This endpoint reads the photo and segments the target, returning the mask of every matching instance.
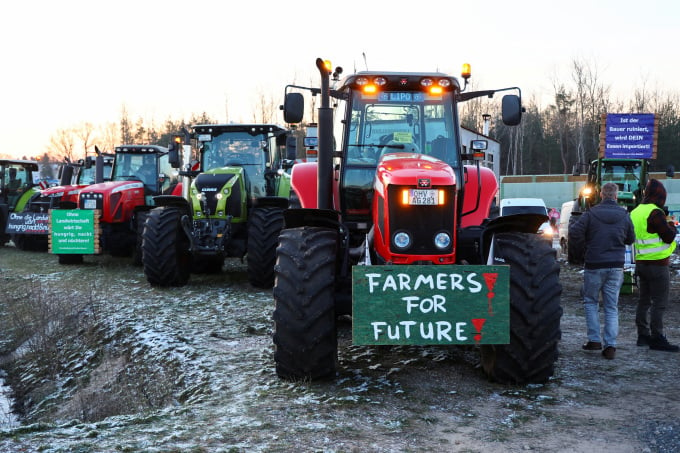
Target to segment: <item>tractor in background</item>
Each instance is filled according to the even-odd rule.
[[[80,159],[74,162],[67,160],[59,167],[60,184],[39,190],[33,195],[22,211],[13,216],[13,228],[16,232],[12,236],[12,240],[19,249],[25,250],[44,251],[48,250],[49,224],[44,220],[48,218],[49,210],[54,208],[73,209],[77,207],[78,193],[84,188],[93,184],[102,182],[110,178],[114,155],[109,153],[102,153],[96,148],[97,158],[88,156],[84,159]]]
[[[77,210],[96,210],[99,225],[101,232],[95,253],[108,253],[114,256],[133,256],[134,263],[141,263],[141,231],[147,214],[154,206],[154,197],[161,194],[179,193],[181,189],[177,176],[168,159],[168,148],[155,145],[122,145],[115,148],[115,154],[110,180],[88,186],[78,191]],[[61,253],[58,260],[62,264],[77,264],[83,261],[83,253]]]
[[[302,122],[306,92],[319,96],[317,161],[297,164],[292,170],[291,185],[302,208],[286,210],[277,250],[274,290],[274,360],[278,376],[285,379],[322,379],[336,376],[338,348],[338,316],[351,314],[353,343],[365,345],[473,345],[479,349],[482,368],[493,381],[512,383],[544,382],[552,376],[558,355],[561,316],[559,270],[555,250],[535,233],[548,216],[535,214],[490,218],[500,186],[492,170],[481,165],[488,142],[481,140],[461,143],[458,107],[461,102],[503,91],[517,91],[502,97],[502,115],[505,125],[520,124],[522,109],[519,88],[465,92],[470,66],[464,66],[463,87],[457,78],[436,71],[427,73],[363,71],[340,79],[342,68],[333,69],[328,61],[316,59],[321,80],[320,87],[287,86],[282,108],[286,124]]]
[[[39,190],[38,186],[34,183],[34,175],[37,176],[39,170],[37,161],[26,160],[0,159],[0,248],[8,243],[17,230],[12,227],[13,217],[18,213],[22,212],[29,201]]]
[[[296,149],[288,131],[276,125],[262,124],[204,124],[195,126],[178,138],[178,147],[173,149],[171,162],[180,169],[184,189],[181,196],[160,195],[154,198],[155,208],[148,213],[143,233],[142,260],[146,279],[153,286],[182,286],[188,282],[191,272],[220,272],[226,257],[246,258],[249,282],[255,287],[268,288],[273,285],[275,252],[283,222],[283,211],[288,207],[290,190],[289,171],[294,162]],[[194,149],[199,155],[200,168],[193,170],[189,164]]]

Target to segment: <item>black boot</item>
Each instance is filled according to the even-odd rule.
[[[678,352],[680,349],[679,345],[674,345],[670,344],[664,335],[659,335],[651,338],[649,344],[650,349],[655,350],[671,352]]]

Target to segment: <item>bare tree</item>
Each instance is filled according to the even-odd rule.
[[[57,161],[62,161],[66,159],[73,161],[75,160],[74,149],[75,138],[76,136],[73,129],[58,129],[55,134],[50,137],[50,142],[48,146],[48,153]]]
[[[74,132],[77,138],[80,139],[83,149],[83,157],[87,157],[87,152],[90,147],[93,146],[94,130],[94,126],[90,122],[85,122],[74,128]]]
[[[119,132],[120,132],[118,125],[114,122],[110,122],[102,125],[98,128],[97,139],[95,143],[102,152],[112,152],[118,144],[120,144]]]
[[[564,174],[568,172],[570,133],[573,121],[572,107],[574,103],[571,93],[567,91],[564,85],[553,85],[555,92],[555,104],[550,106],[548,110],[550,117],[550,123],[558,138],[560,149],[560,155],[562,162]],[[579,161],[578,157],[576,157],[575,161]]]
[[[265,95],[264,91],[260,91],[258,103],[257,103],[255,112],[253,112],[253,121],[256,123],[261,123],[266,124],[275,122],[275,115],[277,111],[277,104],[274,99],[274,97],[270,95]]]
[[[123,144],[132,144],[134,141],[134,137],[130,120],[127,111],[125,104],[122,107],[120,123],[120,137]]]

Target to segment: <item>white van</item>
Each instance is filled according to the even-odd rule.
[[[568,229],[570,217],[573,210],[574,204],[574,200],[562,203],[560,215],[559,234],[559,242],[561,249],[562,253],[567,254],[568,246],[567,247],[568,235]]]
[[[535,213],[536,214],[548,215],[548,211],[543,199],[539,198],[506,198],[501,200],[500,209],[500,215],[503,216],[517,214]],[[539,226],[538,233],[542,234],[547,240],[552,241],[553,237],[553,231],[548,220]]]

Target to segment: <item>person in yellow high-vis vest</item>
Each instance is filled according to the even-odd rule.
[[[675,239],[677,232],[675,225],[667,220],[663,209],[667,193],[662,183],[655,179],[650,179],[646,185],[643,202],[630,213],[635,232],[635,263],[639,289],[639,296],[636,314],[636,324],[638,335],[637,345],[660,351],[678,352],[679,347],[669,343],[664,334],[663,315],[669,299],[670,281],[669,260],[676,247]]]

